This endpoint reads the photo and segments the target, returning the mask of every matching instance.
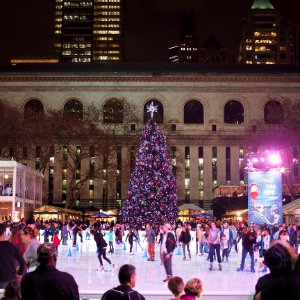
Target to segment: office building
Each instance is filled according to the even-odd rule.
[[[56,0],[54,29],[55,35],[55,49],[61,63],[79,63],[102,62],[118,62],[123,61],[124,57],[123,42],[123,21],[124,15],[123,0],[89,0],[85,1],[73,0]]]
[[[290,34],[291,32],[289,23],[281,18],[279,13],[269,0],[255,0],[245,19],[242,21],[241,28],[241,40],[239,50],[238,63],[245,64],[291,64],[291,51]]]

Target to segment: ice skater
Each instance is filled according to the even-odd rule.
[[[213,258],[215,251],[217,256],[219,266],[219,270],[222,271],[222,266],[221,261],[222,263],[220,252],[220,230],[216,227],[216,223],[215,222],[211,222],[211,228],[209,231],[208,241],[209,245],[209,257],[210,263],[209,270],[212,271],[213,269],[213,264],[214,258]]]
[[[134,237],[137,241],[137,238],[132,229],[133,228],[129,228],[129,230],[125,240],[125,244],[127,240],[127,238],[130,245],[130,254],[134,254],[132,253],[133,243]]]
[[[111,262],[106,256],[106,252],[107,244],[101,231],[101,229],[99,230],[93,230],[92,233],[94,235],[94,239],[97,245],[97,249],[99,264],[100,262],[100,268],[96,271],[101,272],[105,271],[104,270],[104,268],[102,258],[108,262],[112,269],[116,268],[115,267],[115,265],[111,263]]]

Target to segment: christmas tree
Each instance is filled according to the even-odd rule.
[[[171,223],[175,223],[178,215],[177,203],[177,197],[176,180],[172,170],[172,166],[167,148],[166,138],[153,120],[149,120],[142,133],[139,148],[136,156],[135,167],[130,179],[129,187],[123,207],[123,221],[132,225],[143,225],[147,223],[158,224],[162,224],[166,222]]]

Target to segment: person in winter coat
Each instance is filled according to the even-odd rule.
[[[251,272],[255,273],[254,264],[254,251],[253,246],[256,242],[256,234],[254,230],[254,228],[251,224],[248,231],[246,227],[245,227],[241,236],[242,240],[242,257],[240,267],[236,270],[239,272],[244,270],[245,261],[247,253],[249,253],[251,260]]]
[[[176,246],[176,242],[175,237],[171,229],[172,228],[170,224],[166,222],[163,226],[163,238],[161,246],[161,251],[163,259],[163,262],[165,269],[167,277],[163,281],[163,282],[167,282],[171,279],[173,275],[172,270],[172,260],[173,252]]]
[[[183,246],[183,260],[186,260],[186,249],[187,249],[189,261],[191,259],[190,246],[191,239],[191,235],[186,225],[182,229],[181,236],[180,234],[180,239],[179,239]]]
[[[137,292],[138,291],[133,290],[133,287],[135,287],[136,281],[136,268],[132,265],[128,264],[124,264],[126,265],[121,266],[118,276],[120,284],[120,285],[114,288],[109,290],[104,293],[101,299],[104,300],[119,300],[123,299],[140,300],[145,300],[144,296]]]
[[[298,243],[297,228],[295,224],[293,224],[290,229],[289,232],[289,237],[290,243],[295,249],[297,253],[298,251]]]
[[[127,235],[125,241],[126,242],[128,238],[128,241],[130,245],[130,254],[132,254],[133,242],[134,239],[138,240],[137,239],[137,238],[133,231],[132,232],[132,227],[131,229],[130,227]]]
[[[270,248],[265,252],[264,261],[265,265],[270,269],[270,273],[259,278],[255,288],[256,294],[254,299],[256,300],[260,299],[265,300],[287,299],[292,300],[300,299],[300,261],[299,257],[288,243],[277,240],[273,242]],[[293,265],[295,265],[294,271],[293,269]]]
[[[27,246],[26,252],[25,252],[23,256],[26,263],[27,269],[29,271],[33,271],[38,265],[39,264],[37,260],[37,250],[40,245],[41,244],[39,240],[37,240],[37,234],[35,230],[28,226],[27,226],[23,228],[22,238],[22,242],[24,242]]]
[[[94,239],[96,243],[97,247],[98,258],[100,265],[100,269],[99,267],[98,272],[100,272],[104,271],[104,268],[102,258],[107,261],[112,268],[115,268],[115,265],[111,263],[111,262],[106,256],[106,252],[107,244],[101,231],[102,230],[96,230],[91,233],[94,235]]]
[[[53,242],[52,242],[56,249],[57,252],[58,250],[58,246],[59,246],[61,241],[58,236],[59,232],[57,229],[54,233],[53,238]]]

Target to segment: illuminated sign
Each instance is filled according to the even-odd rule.
[[[248,172],[248,219],[249,223],[264,224],[271,226],[283,223],[282,210],[282,175],[280,170],[273,170],[269,171],[264,171]]]

